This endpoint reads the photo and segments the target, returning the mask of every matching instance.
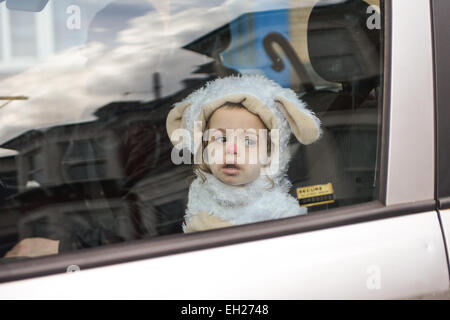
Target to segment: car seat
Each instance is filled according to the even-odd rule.
[[[328,207],[345,205],[368,201],[374,198],[376,193],[376,163],[379,138],[378,128],[381,117],[378,98],[380,82],[380,30],[368,28],[367,24],[369,4],[361,0],[342,0],[331,3],[319,2],[313,8],[308,21],[307,39],[309,56],[312,68],[323,79],[336,85],[327,89],[318,88],[314,91],[307,92],[301,97],[318,116],[322,123],[323,135],[319,141],[309,146],[300,146],[293,156],[290,169],[288,173],[293,183],[293,193],[297,187],[332,183],[334,190],[335,204]],[[322,209],[313,207],[311,211]]]

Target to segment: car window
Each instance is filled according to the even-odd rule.
[[[196,178],[194,165],[188,161],[179,163],[173,160],[174,147],[167,132],[166,120],[174,105],[215,79],[241,75],[261,75],[294,92],[321,121],[321,138],[310,145],[299,143],[293,135],[287,144],[291,157],[286,173],[291,185],[283,185],[283,197],[300,209],[299,215],[304,216],[319,211],[378,200],[383,68],[382,3],[376,0],[321,1],[313,0],[242,1],[196,0],[190,2],[139,0],[49,0],[41,11],[27,7],[27,1],[0,2],[0,256],[11,256],[20,241],[39,238],[55,241],[38,245],[47,249],[36,255],[62,253],[128,241],[146,239],[185,232],[190,187]],[[271,219],[283,216],[272,210]]]

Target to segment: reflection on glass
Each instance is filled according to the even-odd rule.
[[[13,26],[10,30],[11,30],[11,37],[12,41],[11,50],[12,55],[16,57],[35,57],[37,54],[37,39],[36,18],[34,13],[10,10],[9,13],[9,17],[10,25]]]
[[[4,34],[3,27],[3,13],[4,9],[2,8],[2,4],[0,4],[0,64],[4,58],[4,46],[3,41],[4,43],[4,37],[3,32]]]
[[[12,102],[0,110],[0,253],[1,257],[22,238],[42,237],[61,241],[61,252],[181,232],[192,167],[188,165],[174,165],[171,160],[172,146],[167,136],[165,125],[167,115],[172,105],[209,81],[222,76],[244,73],[260,73],[295,91],[321,119],[324,134],[320,142],[308,147],[293,143],[290,147],[293,155],[288,174],[293,183],[292,194],[300,187],[329,183],[334,186],[334,203],[308,207],[309,212],[374,200],[377,194],[378,151],[380,132],[381,41],[380,31],[366,28],[367,5],[381,5],[378,1],[357,0],[320,2],[316,1],[183,1],[119,0],[87,1],[51,0],[42,13],[51,19],[42,24],[36,22],[38,14],[9,10],[11,36],[11,64],[0,67],[0,96],[28,96],[29,100]],[[36,55],[39,48],[53,47],[44,58],[24,63],[19,58]],[[2,149],[15,150],[15,154],[1,153]]]
[[[29,153],[26,157],[28,161],[28,178],[27,185],[28,187],[33,186],[39,187],[42,182],[43,182],[44,172],[44,162],[43,155],[40,149]]]

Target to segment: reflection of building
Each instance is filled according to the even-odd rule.
[[[99,109],[96,113],[98,120],[89,122],[49,127],[29,131],[3,144],[2,148],[15,150],[19,153],[15,158],[17,165],[17,184],[20,191],[25,191],[35,186],[48,187],[60,185],[66,183],[112,179],[120,180],[127,176],[127,162],[132,154],[123,154],[124,148],[129,148],[126,143],[134,143],[143,141],[129,141],[133,134],[141,134],[140,139],[146,135],[146,141],[155,145],[147,145],[149,154],[155,151],[158,154],[149,165],[160,168],[166,166],[168,158],[161,161],[160,156],[167,156],[167,137],[162,135],[164,131],[166,108],[158,108],[155,103],[125,102],[114,102]],[[136,132],[139,126],[147,132]],[[2,161],[10,160],[7,158]]]
[[[0,226],[0,237],[15,239],[18,232],[21,237],[39,236],[58,239],[90,227],[79,225],[80,221],[86,220],[96,226],[110,226],[118,238],[131,240],[143,236],[180,232],[188,186],[187,177],[192,176],[192,168],[188,166],[175,167],[170,160],[172,146],[166,133],[165,125],[167,114],[173,103],[180,100],[190,92],[190,88],[201,86],[205,80],[186,79],[187,88],[174,95],[149,102],[130,101],[113,102],[98,109],[95,113],[98,120],[87,122],[48,127],[28,131],[2,144],[0,148],[18,151],[16,156],[0,158],[0,163],[5,172],[0,172],[0,178],[7,175],[14,183],[14,190],[0,197],[2,222],[7,210],[15,217],[8,226]]]
[[[100,132],[100,136],[95,135],[99,134],[97,121],[80,124],[57,126],[29,131],[3,144],[4,147],[18,151],[17,161],[18,175],[18,186],[21,191],[25,191],[30,185],[45,186],[57,185],[67,182],[87,180],[94,177],[98,178],[117,177],[115,173],[119,171],[118,164],[113,161],[117,158],[112,148],[105,147],[112,138],[110,131]],[[89,175],[89,170],[94,169],[95,175]]]
[[[0,157],[0,205],[2,200],[13,194],[17,192],[17,181],[16,160],[16,156],[6,156],[4,157]]]
[[[0,221],[0,254],[9,248],[9,243],[12,243],[16,241],[16,232],[18,216],[14,210],[8,210],[8,208],[4,202],[5,199],[17,193],[17,183],[16,160],[16,156],[11,155],[9,156],[0,157],[0,206],[2,209]]]

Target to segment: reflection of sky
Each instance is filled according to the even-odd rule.
[[[18,74],[8,76],[0,84],[0,96],[9,95],[25,95],[30,97],[28,101],[15,101],[0,110],[0,143],[30,129],[57,124],[91,120],[92,111],[108,102],[120,100],[152,100],[154,96],[152,90],[153,72],[160,72],[163,96],[172,94],[182,89],[182,79],[203,76],[192,74],[197,66],[208,62],[209,58],[180,48],[188,43],[225,24],[246,12],[271,10],[285,8],[287,0],[280,1],[266,0],[251,1],[221,0],[195,1],[175,0],[166,2],[146,0],[100,1],[80,1],[56,0],[52,2],[54,12],[54,38],[64,44],[56,47],[65,49],[49,57],[44,61]],[[70,30],[64,29],[67,13],[63,9],[66,4],[80,4],[82,19],[82,30],[74,30],[73,37]]]
[[[270,33],[275,31],[283,36],[286,40],[290,40],[289,10],[273,10],[243,15],[243,16],[230,22],[231,42],[229,47],[222,55],[224,65],[242,73],[254,73],[263,74],[267,77],[277,82],[284,87],[291,87],[291,66],[286,58],[282,59],[287,66],[281,71],[276,71],[271,68],[273,62],[266,53],[263,44],[265,37]]]

